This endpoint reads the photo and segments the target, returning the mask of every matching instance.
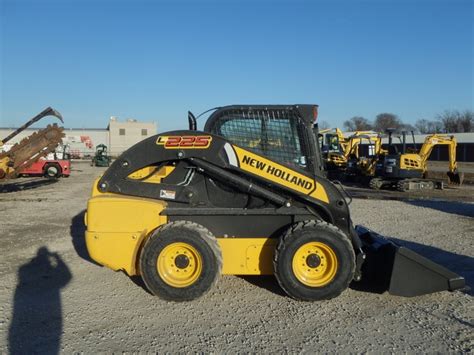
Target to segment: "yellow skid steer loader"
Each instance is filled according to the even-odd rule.
[[[189,112],[189,130],[167,132],[146,139],[124,152],[94,184],[85,219],[87,224],[86,243],[90,256],[97,262],[114,270],[123,270],[129,275],[140,275],[150,291],[161,298],[176,301],[192,300],[206,293],[216,282],[220,275],[274,275],[285,292],[294,299],[310,301],[334,298],[345,290],[353,280],[377,283],[394,295],[413,296],[437,291],[464,288],[463,278],[407,249],[396,245],[375,233],[361,227],[354,227],[349,214],[349,198],[342,189],[324,177],[321,154],[313,128],[317,115],[317,105],[242,105],[217,108],[209,117],[203,131],[196,131],[196,118]]]

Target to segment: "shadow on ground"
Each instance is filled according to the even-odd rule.
[[[252,275],[236,275],[239,277],[249,283],[253,285],[271,292],[278,295],[282,296],[286,296],[286,293],[282,289],[273,275],[262,275],[264,276]]]
[[[60,291],[69,283],[72,278],[70,270],[58,254],[50,251],[44,246],[37,250],[37,255],[18,269],[18,282],[14,296],[13,313],[8,335],[10,354],[31,354],[35,353],[48,354],[59,354],[63,325],[61,295]]]
[[[72,243],[75,250],[78,255],[83,259],[96,265],[98,265],[90,256],[87,250],[85,236],[86,227],[84,223],[85,210],[83,210],[73,217],[71,221],[70,228],[70,234],[72,239]]]
[[[20,181],[14,180],[16,181],[4,183],[0,185],[0,193],[7,193],[33,189],[53,184],[57,182],[57,179],[52,179],[40,178],[42,179],[24,181]]]
[[[470,203],[451,201],[422,200],[414,200],[412,201],[407,201],[406,203],[416,206],[434,209],[442,212],[464,216],[470,217],[474,217],[474,203]]]
[[[153,293],[148,289],[143,280],[141,277],[141,276],[136,275],[130,276],[128,275],[124,272],[125,275],[131,280],[134,285],[139,287],[143,289],[144,291],[150,295],[153,295]]]

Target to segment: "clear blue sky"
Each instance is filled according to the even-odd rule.
[[[355,114],[371,119],[379,112],[394,112],[408,123],[422,117],[430,119],[445,109],[473,109],[474,33],[474,8],[472,0],[342,1],[174,1],[47,1],[1,0],[1,95],[0,126],[19,125],[48,105],[57,108],[65,118],[67,127],[106,127],[110,115],[147,121],[157,121],[160,131],[186,127],[188,109],[198,113],[215,106],[238,103],[316,103],[320,105],[320,118],[337,127]]]

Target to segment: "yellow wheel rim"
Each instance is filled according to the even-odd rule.
[[[320,242],[310,242],[301,246],[294,254],[292,264],[293,272],[297,279],[303,284],[310,287],[321,287],[330,283],[334,278],[336,274],[338,266],[338,263],[336,255],[332,248],[325,244]]]
[[[157,262],[157,270],[159,275],[164,282],[173,287],[181,288],[190,286],[198,279],[202,271],[202,259],[200,253],[192,245],[181,242],[176,242],[165,247],[159,254]]]

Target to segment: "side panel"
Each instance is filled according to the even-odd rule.
[[[166,206],[164,202],[126,197],[118,197],[114,194],[96,195],[89,200],[85,221],[87,226],[86,237],[86,243],[89,254],[93,260],[114,270],[123,270],[129,275],[138,275],[137,262],[140,248],[151,232],[161,225],[168,222],[167,217],[160,215]],[[243,275],[254,275],[273,274],[273,267],[272,263],[275,247],[279,239],[254,236],[247,238],[237,237],[233,238],[217,237],[223,256],[223,267],[222,274]],[[239,216],[244,225],[246,218],[253,220],[254,216]]]
[[[401,169],[412,170],[410,169],[419,170],[423,170],[423,166],[421,157],[417,154],[402,154],[400,157],[400,167]]]
[[[137,274],[135,260],[140,246],[145,237],[152,231],[161,225],[167,223],[167,217],[159,215],[167,204],[162,201],[154,201],[142,199],[123,197],[117,197],[112,194],[92,197],[89,201],[85,221],[87,226],[86,237],[86,244],[89,254],[93,260],[114,270],[124,270],[131,276]]]
[[[168,221],[187,220],[200,224],[210,230],[215,236],[222,237],[236,237],[245,238],[268,237],[274,236],[281,228],[286,228],[294,222],[293,216],[287,215],[234,215],[236,216],[229,215],[225,216],[213,215],[198,215],[192,216],[168,215]],[[307,215],[305,219],[311,219],[315,217],[311,215]]]
[[[218,238],[218,242],[221,248],[223,259],[223,265],[222,274],[233,275],[269,275],[273,274],[273,256],[277,241],[276,239],[262,238]]]

